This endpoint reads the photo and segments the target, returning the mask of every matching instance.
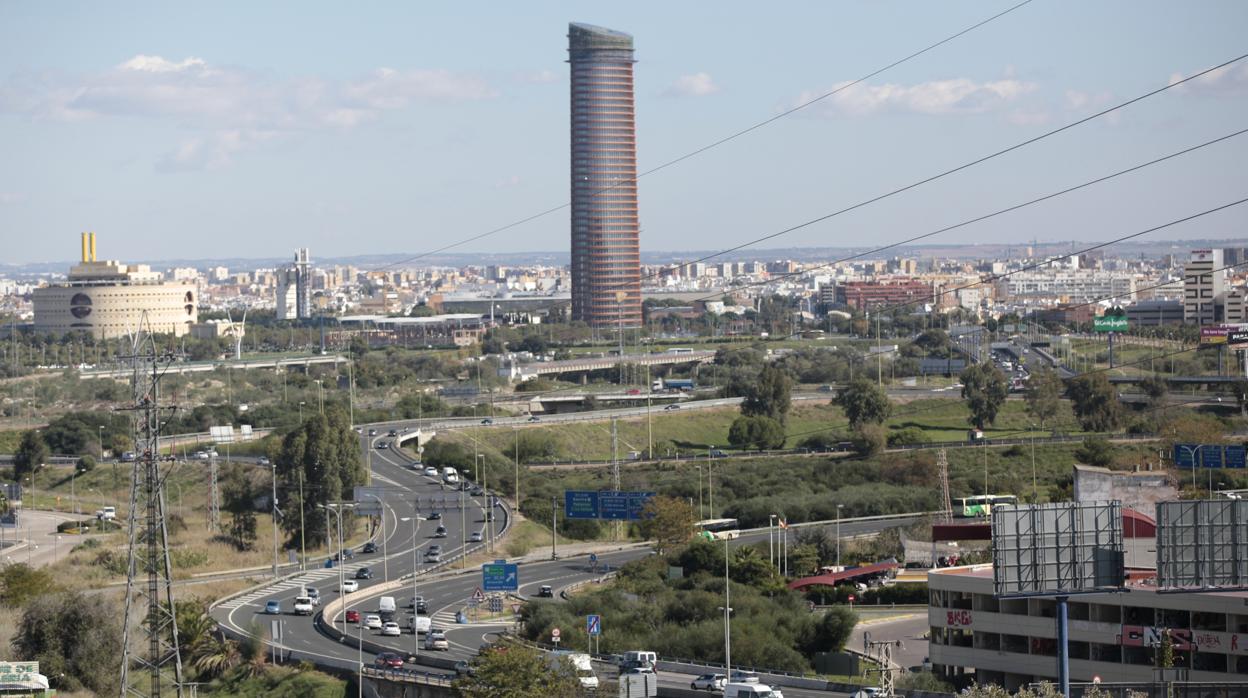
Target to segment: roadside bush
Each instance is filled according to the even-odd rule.
[[[880,454],[887,447],[887,432],[883,427],[873,424],[866,424],[857,430],[853,438],[853,449],[861,456],[868,457]]]
[[[1113,463],[1114,457],[1113,448],[1109,441],[1102,437],[1089,437],[1084,440],[1079,448],[1075,451],[1074,455],[1077,460],[1090,465],[1106,467]]]
[[[924,431],[917,427],[905,427],[905,428],[888,432],[887,441],[888,446],[893,447],[923,444],[930,442],[930,439]]]

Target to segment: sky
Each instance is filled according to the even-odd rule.
[[[301,245],[318,257],[364,254],[419,255],[568,202],[568,21],[589,22],[635,36],[639,169],[653,168],[845,84],[1004,10],[1017,2],[754,1],[586,3],[532,1],[523,3],[291,2],[142,3],[8,2],[0,4],[0,264],[77,259],[79,231],[95,230],[101,258],[136,260],[289,256]],[[722,250],[811,220],[1010,146],[1248,52],[1248,4],[1237,0],[1191,2],[1036,0],[962,37],[765,127],[640,180],[643,251]],[[1248,60],[980,165],[761,244],[765,248],[885,245],[1064,188],[1248,127]],[[1248,197],[1248,134],[1016,213],[931,238],[933,243],[1105,240],[1146,229]],[[455,252],[567,251],[569,215],[565,209],[456,248]],[[1244,237],[1248,213],[1247,203],[1147,235],[1152,240]]]

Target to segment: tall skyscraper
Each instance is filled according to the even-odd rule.
[[[308,248],[297,248],[293,265],[277,269],[276,299],[276,317],[280,320],[306,319],[312,317],[311,300],[311,266]]]
[[[631,35],[591,25],[573,23],[569,25],[569,62],[571,66],[571,233],[572,318],[597,327],[638,327],[642,321],[641,306],[633,65],[633,41]]]

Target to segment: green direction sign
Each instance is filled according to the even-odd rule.
[[[1126,316],[1103,316],[1094,318],[1094,328],[1096,332],[1125,332],[1128,328],[1128,321]]]

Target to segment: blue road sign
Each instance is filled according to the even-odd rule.
[[[565,517],[569,519],[599,519],[599,493],[594,491],[565,491]]]
[[[482,565],[482,588],[486,591],[516,591],[519,585],[517,564],[501,563],[496,562]]]
[[[589,556],[589,562],[592,564],[596,564],[598,560],[598,555],[597,557],[596,553],[591,553]]]
[[[601,634],[601,615],[592,614],[587,616],[587,634],[591,636],[596,636]]]
[[[1245,469],[1248,465],[1248,455],[1243,445],[1191,444],[1175,444],[1173,448],[1173,457],[1176,467],[1182,469],[1191,469],[1197,467],[1215,469]]]
[[[654,492],[622,492],[610,491],[598,493],[598,498],[600,518],[610,520],[640,520],[647,501],[654,496]]]

